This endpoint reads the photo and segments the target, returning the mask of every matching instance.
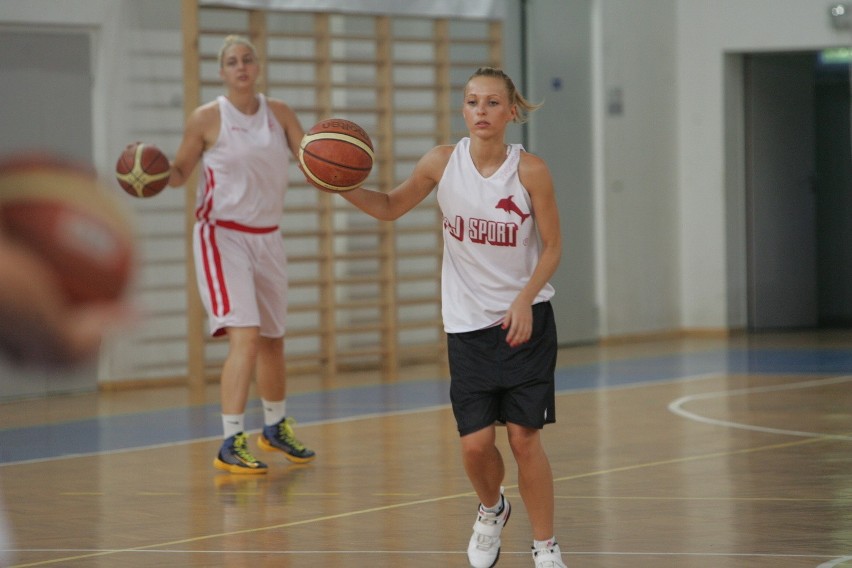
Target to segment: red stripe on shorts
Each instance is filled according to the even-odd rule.
[[[203,220],[207,220],[211,211],[213,202],[213,191],[215,187],[215,177],[213,169],[209,167],[204,170],[205,186],[201,201],[201,203],[196,210],[196,219]]]
[[[215,239],[215,226],[205,224],[201,228],[201,250],[205,276],[211,301],[211,310],[215,316],[220,317],[230,312],[230,302],[223,272],[220,253]]]
[[[264,234],[274,232],[278,230],[279,226],[255,227],[241,224],[237,222],[225,220],[217,220],[213,222],[216,226],[237,231],[255,234]]]

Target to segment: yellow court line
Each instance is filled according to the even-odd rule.
[[[358,510],[269,526],[244,529],[177,540],[124,549],[112,550],[17,565],[9,568],[26,568],[34,566],[41,566],[90,558],[100,557],[122,553],[155,549],[213,539],[294,527],[327,521],[343,519],[361,515],[451,500],[475,495],[474,491],[445,496]],[[561,482],[668,465],[691,462],[735,455],[754,453],[798,446],[824,441],[836,441],[829,438],[811,438],[807,439],[725,452],[720,452],[631,465],[555,478],[554,482]],[[507,485],[506,488],[517,488],[517,485]]]
[[[264,531],[280,529],[345,518],[406,507],[426,504],[473,496],[475,492],[466,492],[452,495],[353,511],[280,524],[202,536],[118,550],[114,550],[17,565],[10,568],[23,568],[53,564],[60,562],[106,556],[120,553],[147,550],[243,534],[259,533]],[[697,455],[619,467],[554,478],[554,483],[670,465],[723,457],[767,451],[804,445],[824,441],[836,441],[835,437],[825,436],[738,450]],[[505,485],[507,489],[517,488],[517,485]]]
[[[555,499],[573,500],[630,501],[714,501],[737,502],[797,502],[818,503],[822,502],[835,504],[852,503],[852,497],[844,498],[794,498],[772,497],[688,497],[666,496],[593,496],[571,495],[555,495]]]
[[[470,497],[474,493],[465,493],[440,497],[365,509],[332,515],[262,527],[251,528],[172,541],[124,549],[118,549],[61,558],[25,564],[15,565],[9,568],[24,568],[34,566],[40,566],[89,558],[94,558],[123,553],[147,550],[197,542],[212,539],[293,527],[326,521],[347,518],[359,515],[431,503],[465,497]]]
[[[684,457],[619,467],[598,471],[555,478],[553,482],[567,481],[585,478],[650,468],[668,465],[679,464],[730,456],[754,453],[798,446],[813,443],[827,441],[838,441],[830,435],[808,439],[743,449]]]

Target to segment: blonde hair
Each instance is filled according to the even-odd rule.
[[[220,69],[224,64],[224,59],[226,51],[231,47],[235,45],[244,45],[250,49],[256,60],[257,57],[257,52],[255,47],[247,37],[239,35],[233,34],[225,37],[222,45],[219,51],[218,58]]]
[[[528,119],[527,115],[541,107],[543,103],[534,104],[529,101],[517,90],[512,80],[502,69],[493,67],[479,67],[468,80],[468,82],[477,77],[483,77],[496,78],[503,81],[507,91],[510,104],[516,106],[517,110],[514,122],[519,123],[524,123]]]

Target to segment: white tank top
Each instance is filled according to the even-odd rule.
[[[476,330],[500,324],[513,300],[528,281],[539,260],[539,240],[529,195],[519,180],[518,167],[523,147],[517,143],[509,146],[506,159],[495,173],[486,178],[478,172],[470,155],[470,139],[465,137],[456,144],[437,188],[437,198],[443,215],[444,247],[442,274],[442,312],[445,332],[456,333]],[[549,282],[539,292],[533,304],[549,300],[555,292]]]
[[[199,177],[196,204],[196,219],[205,222],[228,221],[251,227],[278,227],[282,215],[284,200],[288,184],[289,150],[283,128],[268,107],[265,95],[258,94],[259,108],[254,115],[244,115],[224,96],[217,97],[221,120],[220,130],[216,143],[202,155],[202,173]]]

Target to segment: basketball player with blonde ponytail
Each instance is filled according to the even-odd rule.
[[[561,241],[558,211],[550,172],[544,161],[516,144],[505,143],[506,126],[512,122],[521,122],[539,106],[526,101],[502,69],[480,68],[470,78],[465,86],[462,113],[470,134],[455,144],[434,147],[419,160],[410,176],[388,194],[359,188],[340,195],[374,218],[393,221],[413,208],[434,190],[443,215],[444,247],[442,274],[442,315],[447,336],[451,378],[450,395],[460,437],[463,465],[481,504],[468,545],[468,559],[474,568],[489,568],[498,563],[502,530],[510,516],[511,504],[503,494],[504,462],[496,444],[496,424],[504,424],[518,469],[519,489],[533,529],[532,557],[536,568],[565,568],[555,537],[553,475],[539,435],[545,424],[555,422],[554,376],[557,342],[553,310],[549,301],[555,291],[549,283],[561,258]]]

